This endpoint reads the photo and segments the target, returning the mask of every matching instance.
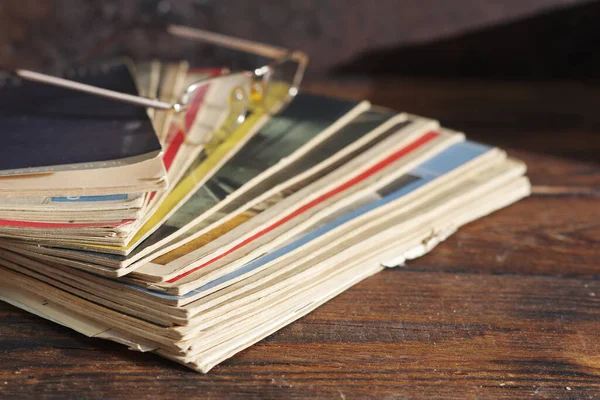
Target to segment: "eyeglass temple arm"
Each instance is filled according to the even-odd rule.
[[[179,37],[204,41],[223,46],[232,49],[252,53],[274,59],[282,57],[289,53],[287,49],[260,43],[243,39],[235,38],[220,34],[180,25],[168,25],[166,28],[169,33]]]
[[[42,83],[91,94],[104,97],[123,102],[144,107],[166,110],[173,109],[175,105],[157,100],[109,90],[65,79],[27,70],[19,69],[14,71],[16,75],[23,79]]]

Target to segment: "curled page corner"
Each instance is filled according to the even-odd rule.
[[[97,338],[113,341],[126,346],[133,351],[144,352],[148,352],[155,351],[159,348],[154,344],[137,339],[133,339],[125,335],[110,329],[93,336]]]
[[[456,224],[452,224],[440,230],[432,230],[430,234],[422,240],[420,244],[408,250],[402,252],[380,262],[381,266],[388,268],[402,267],[406,265],[406,261],[414,259],[423,256],[449,237],[456,232],[457,228]]]
[[[406,259],[403,254],[401,254],[391,259],[386,261],[382,261],[381,264],[383,267],[390,268],[402,267],[406,265]]]

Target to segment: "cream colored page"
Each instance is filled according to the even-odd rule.
[[[55,195],[63,196],[68,195],[72,196],[82,193],[118,194],[145,191],[151,191],[159,189],[166,185],[165,171],[161,159],[153,159],[131,165],[111,168],[77,171],[69,171],[46,174],[30,175],[14,177],[0,177],[0,197],[7,197],[19,196],[23,193],[33,193],[46,196]]]

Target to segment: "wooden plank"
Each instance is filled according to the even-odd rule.
[[[534,394],[551,397],[565,395],[569,386],[579,399],[600,391],[600,334],[598,330],[600,283],[595,280],[532,276],[413,271],[408,268],[386,271],[364,282],[313,313],[215,369],[207,376],[197,375],[153,356],[126,352],[118,346],[82,338],[75,334],[2,306],[2,358],[0,368],[0,393],[10,397],[38,394],[92,393],[98,397],[126,397],[142,384],[146,395],[193,396],[199,393],[217,396],[241,396],[261,393],[262,398],[286,396],[301,397],[369,397],[438,395],[444,397],[520,397]]]
[[[426,271],[465,272],[488,274],[504,274],[575,277],[596,279],[600,272],[600,197],[588,198],[534,196],[466,226],[427,256],[411,262],[409,267]]]

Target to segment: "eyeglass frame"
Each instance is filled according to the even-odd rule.
[[[252,71],[243,71],[228,73],[228,75],[243,74],[249,78],[251,84],[250,91],[256,90],[256,86],[260,81],[261,99],[262,107],[267,114],[273,115],[282,111],[293,99],[297,95],[309,61],[308,55],[300,50],[291,51],[287,49],[244,39],[236,38],[217,33],[181,25],[170,24],[164,27],[165,31],[173,36],[207,42],[227,48],[257,55],[272,59],[273,61]],[[190,105],[185,101],[181,101],[195,90],[198,85],[205,84],[222,77],[206,78],[190,84],[182,93],[178,102],[170,103],[142,96],[133,95],[97,87],[58,77],[24,69],[15,69],[10,71],[22,79],[78,91],[148,108],[173,112],[178,114],[184,111]],[[289,61],[295,62],[298,66],[284,102],[274,111],[267,106],[265,93],[268,89],[268,83],[277,66]],[[188,144],[203,145],[210,141],[209,137],[207,141],[197,142],[188,141]],[[183,126],[184,136],[188,139],[188,133]],[[240,122],[244,120],[245,114]]]

